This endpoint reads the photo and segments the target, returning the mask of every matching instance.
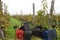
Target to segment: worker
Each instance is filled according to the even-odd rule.
[[[22,26],[21,28],[16,30],[16,36],[17,40],[23,40],[24,38],[24,32]]]

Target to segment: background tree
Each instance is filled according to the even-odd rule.
[[[44,26],[49,23],[47,23],[47,17],[48,19],[47,15],[48,11],[46,10],[48,9],[47,4],[47,0],[42,0],[41,4],[42,2],[42,9],[37,12],[38,13],[37,18],[37,22],[38,24],[42,24]]]

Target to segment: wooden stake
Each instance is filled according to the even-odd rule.
[[[51,5],[49,17],[49,27],[52,27],[52,18],[54,7],[54,1],[56,0],[52,0]]]
[[[35,27],[35,4],[33,2],[33,24]]]

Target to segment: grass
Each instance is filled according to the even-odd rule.
[[[31,40],[43,40],[40,38],[36,37],[32,37]]]
[[[21,25],[21,21],[18,20],[14,18],[10,18],[10,23],[7,30],[9,36],[7,37],[15,37],[15,29],[12,27],[16,25]]]

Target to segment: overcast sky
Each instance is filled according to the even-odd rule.
[[[21,14],[20,12],[22,9],[22,13],[25,14],[30,14],[28,13],[32,14],[32,4],[34,1],[35,5],[35,10],[36,12],[42,8],[40,5],[41,5],[41,0],[2,0],[4,4],[5,3],[8,7],[8,11],[10,14],[11,15],[18,14],[16,13]],[[60,5],[60,0],[55,0],[55,11],[56,13],[60,13],[60,6],[59,3]],[[50,6],[51,2],[50,4],[51,0],[48,0],[48,9],[49,7],[48,11],[50,8]]]

